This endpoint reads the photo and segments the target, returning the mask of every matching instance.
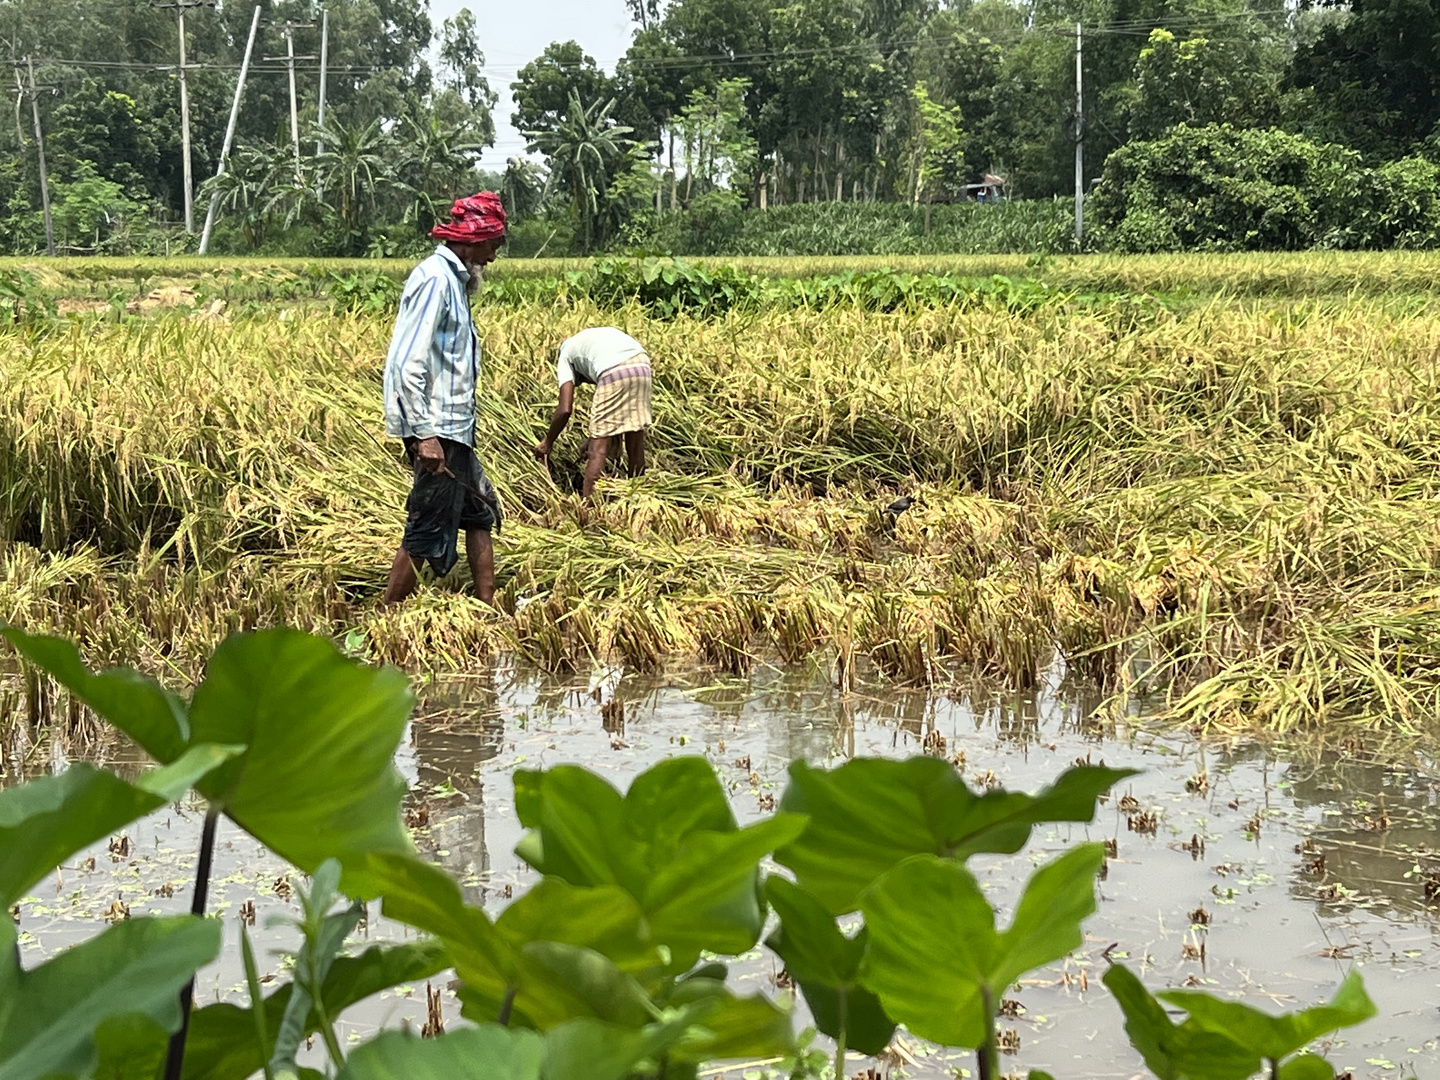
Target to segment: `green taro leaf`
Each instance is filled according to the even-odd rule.
[[[363,876],[364,855],[371,851],[405,853],[413,850],[398,811],[406,784],[391,762],[414,702],[405,675],[394,669],[370,669],[343,656],[330,641],[288,628],[232,635],[215,651],[187,712],[181,700],[132,671],[118,669],[95,675],[85,670],[73,645],[58,639],[31,636],[10,628],[3,633],[15,646],[171,770],[161,770],[173,784],[183,777],[245,830],[304,871],[311,874],[329,857],[337,858],[343,867],[342,886],[348,895],[373,896],[376,890]],[[206,754],[227,753],[231,758],[206,771]]]
[[[636,984],[660,972],[664,957],[647,939],[644,919],[633,899],[619,887],[578,888],[558,879],[545,879],[508,907],[494,923],[481,909],[465,905],[459,885],[442,870],[414,858],[378,854],[370,858],[370,871],[383,890],[385,915],[436,936],[442,942],[462,982],[463,1015],[479,1024],[497,1019],[507,999],[511,999],[512,1023],[544,1030],[581,1016],[599,1020],[619,1006],[628,1010],[645,997]],[[623,1001],[595,1000],[596,989],[607,979],[611,988],[623,987]],[[583,964],[586,981],[576,985],[569,981]]]
[[[1136,771],[1080,766],[1066,771],[1050,786],[1033,795],[996,789],[977,795],[951,765],[934,757],[918,757],[905,760],[857,759],[829,772],[796,760],[790,767],[790,781],[780,803],[781,810],[809,816],[809,824],[798,840],[777,850],[775,859],[793,871],[800,885],[819,899],[833,915],[855,910],[862,894],[881,875],[911,855],[926,854],[962,861],[977,853],[1014,853],[1024,846],[1034,825],[1046,822],[1087,822],[1093,820],[1098,796]]]
[[[996,932],[993,911],[972,874],[960,863],[930,855],[913,856],[881,877],[861,902],[870,938],[864,973],[865,985],[879,997],[887,1014],[917,1035],[950,1046],[978,1048],[994,1025],[994,1010],[1006,989],[1028,971],[1060,959],[1082,943],[1081,922],[1095,910],[1094,882],[1104,858],[1102,845],[1085,843],[1039,868],[1030,878],[1008,930]]]
[[[415,702],[404,674],[391,668],[369,668],[347,659],[328,639],[283,628],[229,636],[214,653],[187,712],[178,697],[124,667],[96,675],[86,670],[72,644],[8,629],[3,633],[23,656],[48,672],[162,763],[189,777],[199,792],[258,840],[311,875],[328,858],[337,858],[344,870],[341,885],[349,896],[375,896],[361,869],[367,851],[412,851],[400,814],[405,782],[392,761]],[[231,757],[206,773],[203,757],[189,757],[210,742]]]
[[[135,1036],[135,1026],[126,1016],[147,1017],[169,1033],[180,1025],[179,992],[199,967],[213,960],[219,952],[221,928],[218,922],[184,916],[172,918],[138,918],[121,923],[27,972],[19,967],[15,947],[15,929],[9,919],[0,919],[0,1080],[35,1080],[56,1075],[86,1075],[96,1066],[101,1056],[96,1033],[113,1048],[118,1040]]]
[[[192,1013],[184,1063],[183,1080],[242,1080],[257,1073],[270,1058],[281,1021],[295,988],[287,983],[264,999],[263,1012],[269,1043],[262,1047],[258,1042],[253,1010],[226,1003],[213,1004]],[[326,975],[322,994],[328,1016],[337,1016],[353,1004],[398,985],[417,982],[440,975],[451,963],[439,941],[428,940],[399,946],[373,946],[357,956],[336,958]],[[318,1031],[319,1021],[313,1009],[306,1021],[304,1035]]]
[[[430,1040],[395,1032],[386,1033],[359,1048],[350,1056],[336,1080],[605,1080],[627,1080],[643,1062],[660,1053],[678,1037],[677,1024],[654,1024],[639,1032],[588,1019],[577,1019],[565,1023],[543,1035],[489,1024],[477,1028],[450,1032]]]
[[[1202,1030],[1190,1020],[1177,1026],[1135,975],[1122,965],[1114,964],[1102,980],[1115,997],[1126,1017],[1125,1030],[1153,1073],[1162,1080],[1245,1080],[1260,1070],[1260,1056],[1221,1033]]]
[[[1280,1060],[1297,1051],[1322,1034],[1361,1023],[1375,1016],[1377,1009],[1365,990],[1359,972],[1352,972],[1344,981],[1329,1004],[1275,1016],[1239,1002],[1223,1001],[1208,994],[1191,991],[1167,991],[1158,995],[1161,999],[1186,1010],[1195,1024],[1205,1030],[1223,1033],[1267,1060]]]
[[[396,669],[370,669],[345,658],[330,641],[285,628],[229,637],[215,652],[189,709],[193,741],[247,745],[247,752],[202,780],[198,789],[248,832],[307,873],[314,873],[327,858],[336,858],[343,868],[342,889],[350,896],[375,896],[377,888],[363,876],[364,859],[369,852],[408,853],[412,848],[398,809],[407,785],[392,763],[414,702],[406,677]]]
[[[193,784],[240,749],[207,745],[193,748],[172,765],[143,774],[133,785],[109,772],[79,762],[57,776],[47,776],[0,791],[0,902],[8,908],[66,859],[180,796]]]
[[[168,1048],[169,1034],[163,1026],[150,1017],[138,1014],[129,1014],[104,1021],[96,1030],[95,1041],[98,1052],[98,1064],[88,1080],[152,1080],[162,1074]]]
[[[449,1032],[434,1039],[422,1039],[406,1033],[386,1032],[356,1049],[349,1057],[336,1080],[513,1080],[542,1080],[544,1044],[540,1036],[532,1032],[488,1025],[480,1028]]]
[[[796,1048],[791,1014],[763,994],[736,998],[719,978],[691,977],[679,981],[666,1005],[669,1010],[680,1010],[676,1022],[681,1024],[681,1037],[668,1053],[671,1061],[696,1065],[719,1059],[762,1059],[792,1055]]]
[[[781,923],[765,942],[782,959],[788,972],[799,985],[811,1009],[818,1029],[833,1038],[839,1038],[843,1014],[847,1048],[872,1056],[880,1053],[892,1039],[896,1025],[886,1014],[878,998],[860,984],[860,967],[866,951],[868,932],[862,927],[854,938],[846,937],[820,902],[804,890],[783,879],[772,876],[766,880],[766,895]]]
[[[543,772],[519,771],[515,775],[517,817],[530,831],[517,847],[517,854],[539,871],[579,886],[619,885],[641,905],[654,940],[671,950],[671,973],[690,969],[704,950],[739,955],[754,946],[764,925],[764,913],[759,896],[759,863],[768,853],[796,838],[804,827],[803,819],[783,814],[740,830],[712,766],[702,758],[689,756],[665,760],[635,778],[626,796],[586,769],[565,765]]]
[[[1281,1064],[1277,1074],[1278,1080],[1335,1080],[1338,1071],[1325,1059],[1317,1055],[1305,1054],[1295,1057]]]
[[[61,638],[26,634],[17,628],[5,627],[0,633],[28,660],[43,670],[103,718],[125,732],[153,758],[166,764],[180,758],[190,741],[189,723],[183,701],[153,680],[129,668],[115,668],[96,675],[86,668],[75,645]]]
[[[136,787],[109,772],[77,763],[58,776],[46,776],[0,791],[0,903],[7,909],[64,860],[166,803],[165,798]]]

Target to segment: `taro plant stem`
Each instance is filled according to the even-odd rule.
[[[518,988],[513,985],[507,989],[497,1017],[497,1023],[503,1027],[508,1027],[510,1020],[514,1002]]]
[[[978,1080],[999,1080],[999,1066],[995,1019],[996,1011],[993,990],[986,984],[981,989],[983,1006],[987,1024],[985,1040],[977,1051]]]
[[[205,913],[216,831],[220,810],[218,806],[211,805],[207,811],[204,822],[191,911],[192,916],[202,917]],[[181,991],[180,1000],[182,1015],[181,1025],[170,1041],[164,1080],[180,1080],[182,1069],[193,995],[194,981],[193,976]]]
[[[835,1070],[835,1080],[845,1080],[845,1067],[847,1036],[848,991],[843,988],[837,996],[839,1017],[836,1037]]]
[[[240,928],[243,959],[252,1008],[258,1045],[262,1048],[266,1061],[264,1068],[265,1080],[274,1080],[273,1072],[268,1061],[272,1050],[269,1042],[264,1007],[264,1001],[252,944],[243,921]]]

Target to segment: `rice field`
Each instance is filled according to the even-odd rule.
[[[0,619],[76,638],[92,664],[124,662],[188,677],[229,630],[283,622],[334,635],[355,652],[419,671],[469,670],[504,652],[557,671],[608,659],[645,672],[682,660],[742,674],[758,664],[819,663],[842,688],[860,673],[917,685],[981,678],[1024,689],[1057,668],[1103,689],[1112,710],[1140,695],[1182,724],[1295,730],[1346,722],[1404,734],[1430,729],[1440,708],[1440,407],[1437,402],[1440,314],[1427,295],[1440,261],[1423,255],[1059,259],[1027,271],[1058,287],[1115,293],[1102,303],[1056,299],[1024,312],[961,304],[898,312],[786,309],[658,319],[637,306],[600,310],[581,297],[477,306],[484,347],[479,450],[509,513],[497,546],[500,611],[482,608],[459,572],[394,612],[375,611],[400,528],[408,474],[380,419],[381,366],[391,326],[385,314],[338,313],[298,285],[218,305],[205,293],[129,313],[124,292],[199,277],[199,264],[42,263],[31,270],[55,297],[100,294],[102,310],[0,329]],[[651,473],[636,481],[610,479],[584,527],[573,491],[583,414],[557,451],[552,473],[529,456],[553,405],[552,355],[565,335],[592,324],[617,324],[650,346],[657,378]],[[208,280],[318,282],[330,270],[205,264]],[[744,261],[754,272],[821,274],[817,260]],[[974,260],[963,272],[1027,274],[1019,258]],[[883,509],[902,494],[916,502],[896,517]],[[1158,293],[1189,295],[1184,305],[1145,301]],[[558,272],[502,263],[497,274]]]

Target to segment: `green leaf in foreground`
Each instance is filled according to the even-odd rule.
[[[655,1024],[642,1031],[625,1030],[593,1020],[577,1018],[542,1035],[526,1030],[510,1029],[493,1024],[447,1033],[431,1040],[394,1032],[386,1033],[353,1052],[336,1080],[582,1080],[625,1080],[644,1062],[664,1050],[677,1037],[674,1025]]]
[[[100,1053],[95,1034],[104,1026],[110,1040],[129,1039],[135,1035],[134,1026],[106,1024],[133,1015],[149,1018],[168,1033],[180,1024],[179,992],[199,967],[213,960],[219,952],[221,929],[217,922],[185,916],[173,918],[145,918],[126,921],[28,971],[20,969],[14,946],[14,928],[8,919],[0,920],[0,1080],[34,1080],[55,1075],[85,1075],[96,1066]]]
[[[92,674],[85,669],[74,646],[59,639],[27,635],[11,627],[3,633],[23,656],[45,670],[171,770],[171,781],[184,777],[242,828],[309,874],[330,857],[343,865],[342,887],[348,895],[375,896],[375,886],[363,876],[364,855],[375,851],[405,853],[412,849],[398,810],[406,785],[392,762],[414,702],[405,676],[395,669],[373,669],[348,660],[326,639],[285,628],[231,635],[214,653],[187,712],[181,699],[127,668]],[[211,769],[199,747],[212,743],[230,757]]]
[[[163,805],[167,799],[134,786],[111,773],[78,763],[59,775],[43,777],[0,791],[0,902],[7,909],[64,860]]]
[[[1322,1034],[1361,1023],[1376,1015],[1376,1007],[1366,992],[1359,972],[1352,972],[1344,981],[1329,1004],[1275,1016],[1239,1002],[1225,1001],[1201,992],[1179,990],[1162,992],[1159,998],[1186,1010],[1192,1022],[1204,1030],[1222,1033],[1269,1061],[1279,1061],[1301,1049]]]
[[[232,635],[215,651],[190,707],[193,741],[247,745],[247,752],[207,777],[198,789],[255,837],[308,873],[314,873],[327,858],[335,858],[343,865],[342,888],[351,896],[377,896],[375,884],[364,879],[364,859],[371,852],[405,853],[413,850],[399,813],[406,784],[392,763],[414,703],[406,676],[394,668],[367,668],[344,657],[328,640],[287,629]]]
[[[846,937],[820,902],[800,888],[782,878],[771,876],[766,881],[766,896],[781,922],[765,943],[782,958],[787,971],[803,991],[819,1031],[838,1039],[843,1026],[847,1048],[869,1055],[879,1054],[890,1042],[896,1025],[886,1014],[878,998],[860,984],[860,967],[866,951],[868,933],[863,927],[855,937]]]
[[[57,776],[46,776],[0,791],[0,904],[7,908],[27,893],[30,888],[68,858],[184,794],[189,787],[237,752],[238,748],[207,745],[194,747],[172,765],[142,775],[134,785],[111,773],[79,762]]]
[[[0,632],[22,656],[43,670],[103,718],[125,732],[155,760],[166,763],[178,760],[190,743],[189,722],[183,702],[152,679],[128,668],[118,668],[95,674],[86,668],[75,645],[62,638],[28,634],[14,627],[6,627]]]
[[[535,869],[578,886],[619,885],[639,903],[655,941],[672,950],[671,972],[689,970],[702,951],[741,954],[755,945],[763,928],[764,912],[759,899],[759,863],[778,846],[794,841],[805,825],[802,819],[782,814],[740,830],[713,767],[703,758],[688,756],[665,760],[636,777],[624,797],[606,781],[581,767],[562,766],[543,772],[518,771],[515,775],[517,817],[531,830],[515,850]]]
[[[478,1023],[496,1020],[508,1004],[514,1024],[545,1030],[579,1017],[644,1022],[635,1013],[645,999],[636,982],[660,972],[663,955],[648,941],[644,919],[633,899],[619,886],[580,889],[556,878],[542,881],[509,906],[495,922],[483,910],[465,904],[459,885],[441,869],[411,857],[380,855],[371,857],[369,870],[384,892],[383,914],[440,938],[460,978],[464,1016]]]
[[[1080,766],[1066,771],[1050,786],[1033,795],[995,789],[977,795],[950,764],[932,757],[918,757],[905,760],[857,759],[828,772],[798,760],[790,766],[790,780],[780,804],[781,810],[809,816],[809,824],[798,839],[776,851],[776,860],[793,871],[800,885],[819,899],[833,915],[856,910],[861,894],[881,875],[912,855],[925,854],[961,861],[977,853],[1014,853],[1028,841],[1033,825],[1045,822],[1087,822],[1093,820],[1098,796],[1136,771]]]
[[[1095,910],[1094,880],[1103,861],[1103,848],[1097,844],[1080,845],[1041,867],[1029,881],[1008,930],[996,932],[993,910],[972,874],[960,863],[930,855],[913,856],[883,876],[861,901],[871,941],[863,981],[878,996],[888,1014],[918,1036],[950,1046],[979,1048],[992,1033],[995,1009],[1004,991],[1028,971],[1063,957],[1083,943],[1080,923]]]
[[[296,988],[288,983],[263,1000],[264,1026],[269,1042],[260,1045],[253,1011],[227,1002],[209,1005],[192,1013],[183,1074],[184,1080],[242,1080],[257,1073],[271,1056],[281,1020]],[[400,984],[413,983],[439,975],[451,965],[442,945],[435,939],[395,946],[373,946],[357,956],[336,958],[324,979],[323,1002],[329,1016],[338,1016],[349,1006]],[[319,1019],[313,1007],[305,1022],[304,1035],[311,1035],[319,1029]]]
[[[541,1080],[545,1044],[538,1034],[524,1030],[511,1030],[494,1024],[478,1028],[450,1032],[434,1039],[424,1039],[398,1032],[383,1033],[351,1054],[336,1080],[469,1080]]]
[[[1115,997],[1126,1017],[1126,1030],[1132,1043],[1141,1054],[1150,1070],[1161,1080],[1245,1080],[1260,1069],[1260,1056],[1221,1033],[1206,1031],[1190,1021],[1177,1025],[1135,975],[1117,963],[1103,976],[1103,982]]]

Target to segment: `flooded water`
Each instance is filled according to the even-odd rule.
[[[943,696],[886,689],[842,697],[818,672],[763,670],[748,680],[707,681],[705,676],[642,677],[604,670],[560,680],[502,666],[480,678],[431,685],[398,763],[413,787],[407,806],[420,849],[461,880],[470,899],[495,912],[536,879],[512,853],[521,832],[512,807],[511,770],[579,762],[623,788],[636,773],[668,754],[704,754],[717,766],[741,820],[757,820],[783,789],[792,758],[830,765],[857,755],[909,756],[935,731],[974,782],[1034,791],[1078,759],[1145,770],[1113,794],[1093,825],[1040,829],[1022,855],[971,862],[1007,921],[1009,904],[1034,863],[1081,839],[1115,841],[1084,947],[1063,964],[1032,975],[1019,993],[1006,1069],[1046,1068],[1062,1079],[1147,1076],[1125,1036],[1119,1011],[1099,982],[1109,955],[1137,968],[1151,987],[1197,985],[1279,1011],[1327,999],[1349,969],[1361,969],[1381,1015],[1324,1050],[1355,1077],[1428,1076],[1440,1071],[1440,910],[1426,904],[1440,874],[1440,771],[1418,751],[1387,761],[1355,739],[1334,748],[1212,741],[1151,729],[1138,717],[1100,724],[1085,720],[1096,705],[1051,685],[1025,696]],[[19,906],[27,964],[95,932],[108,917],[187,910],[201,817],[200,807],[165,810],[79,857]],[[225,959],[201,975],[196,1000],[245,999],[237,940],[239,922],[251,920],[266,982],[278,977],[295,932],[268,923],[296,913],[292,875],[245,834],[223,824],[210,906],[228,922]],[[424,987],[410,987],[367,1003],[346,1016],[342,1038],[360,1039],[382,1026],[425,1023]],[[971,1054],[945,1054],[903,1035],[893,1075],[946,1078],[972,1066]],[[736,979],[776,994],[777,961],[760,948],[735,967]],[[361,936],[402,940],[409,931],[374,915]],[[105,745],[92,753],[123,769],[136,767],[123,749]],[[601,702],[623,703],[624,718],[602,718]],[[459,1010],[447,994],[446,1015],[453,1023]]]

